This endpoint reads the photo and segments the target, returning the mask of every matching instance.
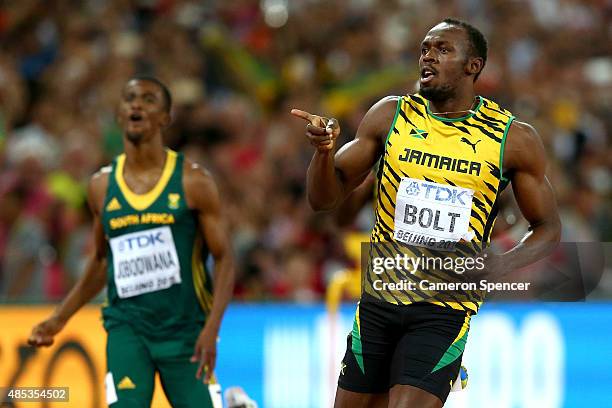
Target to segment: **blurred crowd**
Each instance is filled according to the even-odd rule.
[[[287,113],[293,107],[340,118],[343,142],[351,138],[365,112],[379,97],[415,91],[419,43],[432,25],[449,16],[467,20],[485,32],[489,42],[489,59],[477,84],[479,93],[496,101],[538,129],[550,156],[549,177],[556,191],[562,215],[564,241],[612,241],[611,203],[612,59],[610,55],[612,3],[606,0],[334,0],[247,0],[225,1],[165,0],[5,0],[0,9],[0,296],[2,300],[52,301],[64,295],[81,273],[90,247],[90,217],[84,192],[89,177],[122,150],[121,132],[115,121],[115,110],[123,83],[133,74],[153,74],[169,85],[174,97],[173,123],[166,133],[166,143],[211,170],[220,188],[238,265],[236,298],[246,300],[277,299],[307,302],[321,299],[331,274],[350,263],[343,251],[343,231],[334,223],[334,214],[313,214],[305,198],[305,173],[313,151],[304,138],[304,124]],[[498,223],[499,233],[519,238],[525,228],[510,203]],[[371,207],[366,206],[351,228],[366,231],[371,221]]]

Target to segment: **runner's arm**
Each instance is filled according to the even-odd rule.
[[[101,220],[101,210],[108,181],[108,175],[98,171],[92,178],[88,187],[88,202],[93,215],[94,252],[88,260],[84,273],[62,302],[55,310],[50,317],[36,325],[32,330],[28,343],[34,346],[48,346],[52,344],[54,336],[60,331],[71,317],[84,305],[100,292],[106,283],[106,269],[107,265],[106,252],[106,241]]]
[[[335,141],[340,132],[339,127],[330,135],[319,115],[311,115],[304,111],[292,110],[293,114],[310,122],[307,126],[307,136],[316,149],[309,166],[307,174],[307,189],[309,202],[314,210],[330,210],[338,207],[351,191],[363,181],[377,160],[383,152],[385,140],[394,117],[399,98],[390,96],[382,99],[373,106],[365,115],[358,129],[354,140],[344,145],[334,155],[334,147]]]
[[[560,239],[561,227],[557,206],[552,187],[545,174],[547,164],[545,149],[539,136],[533,127],[528,124],[514,121],[511,125],[506,141],[503,168],[510,171],[513,191],[521,213],[529,223],[529,231],[515,247],[498,257],[498,262],[508,271],[519,269],[543,258],[553,251]]]
[[[209,173],[196,165],[190,165],[185,183],[186,192],[189,206],[197,211],[200,228],[209,250],[215,261],[214,274],[214,283],[213,304],[206,324],[219,330],[224,312],[232,296],[235,275],[229,240],[226,233],[227,227],[222,214],[219,194],[215,183]]]
[[[233,293],[235,275],[228,237],[226,233],[227,229],[222,215],[221,206],[218,190],[211,176],[205,171],[196,165],[188,163],[185,181],[185,189],[189,207],[195,209],[198,213],[199,225],[209,250],[215,261],[214,276],[213,303],[205,324],[196,341],[193,354],[190,361],[198,364],[195,377],[199,378],[203,375],[203,383],[210,383],[216,363],[217,345],[218,334],[224,313]]]
[[[374,173],[370,172],[363,182],[350,193],[348,195],[344,201],[339,205],[336,211],[336,221],[339,227],[346,227],[351,225],[364,206],[372,199],[376,182],[376,177]]]
[[[88,187],[88,203],[93,216],[93,224],[94,250],[89,259],[86,265],[85,272],[79,279],[61,304],[59,305],[54,313],[61,321],[65,322],[84,305],[92,299],[103,289],[106,284],[107,259],[106,255],[106,240],[101,219],[101,215],[104,197],[108,180],[103,174],[98,173],[92,177]]]

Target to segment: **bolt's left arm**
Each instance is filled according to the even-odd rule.
[[[513,191],[520,210],[525,219],[529,222],[529,231],[514,248],[498,256],[495,263],[507,271],[515,270],[536,262],[551,253],[559,242],[561,233],[561,225],[556,202],[551,184],[545,174],[547,163],[545,150],[542,141],[534,128],[528,124],[515,121],[511,125],[507,136],[503,167],[509,171]]]

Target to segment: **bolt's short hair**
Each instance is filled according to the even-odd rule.
[[[480,30],[467,22],[452,18],[448,18],[442,21],[449,25],[456,26],[466,31],[470,45],[470,57],[479,57],[483,59],[483,66],[480,72],[476,73],[474,80],[477,79],[484,68],[487,60],[488,47],[487,40]]]

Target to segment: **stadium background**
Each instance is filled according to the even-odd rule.
[[[32,327],[78,278],[91,243],[84,187],[89,176],[121,150],[121,135],[113,116],[123,82],[134,73],[150,72],[169,84],[176,102],[166,142],[212,170],[223,196],[238,266],[235,299],[222,329],[218,373],[222,386],[241,385],[263,407],[319,407],[328,405],[354,306],[348,301],[333,317],[322,306],[331,277],[352,265],[344,241],[352,232],[368,230],[372,214],[367,206],[350,228],[336,227],[333,214],[313,215],[304,197],[305,174],[312,150],[303,137],[304,124],[287,114],[292,106],[339,117],[345,139],[353,133],[367,108],[382,95],[412,92],[417,79],[418,44],[431,25],[448,16],[463,18],[481,28],[489,40],[489,61],[478,83],[478,92],[495,100],[538,129],[550,157],[549,177],[555,188],[563,222],[564,242],[610,242],[612,237],[610,201],[612,66],[610,54],[612,3],[606,0],[464,0],[448,1],[402,0],[287,1],[87,0],[5,0],[0,6],[0,322],[0,385],[41,386],[45,381],[45,371],[51,366],[48,382],[59,385],[70,381],[73,406],[90,406],[94,382],[102,396],[101,381],[90,382],[87,357],[100,380],[104,372],[104,337],[96,305],[73,320],[58,344],[73,341],[61,358],[52,359],[59,346],[31,356],[20,347]],[[450,396],[449,406],[559,407],[612,406],[607,390],[612,380],[612,308],[610,279],[604,279],[586,304],[489,304],[474,321],[465,356],[471,380],[467,391]],[[508,244],[519,238],[527,226],[520,222],[510,198],[497,224],[497,240]]]

